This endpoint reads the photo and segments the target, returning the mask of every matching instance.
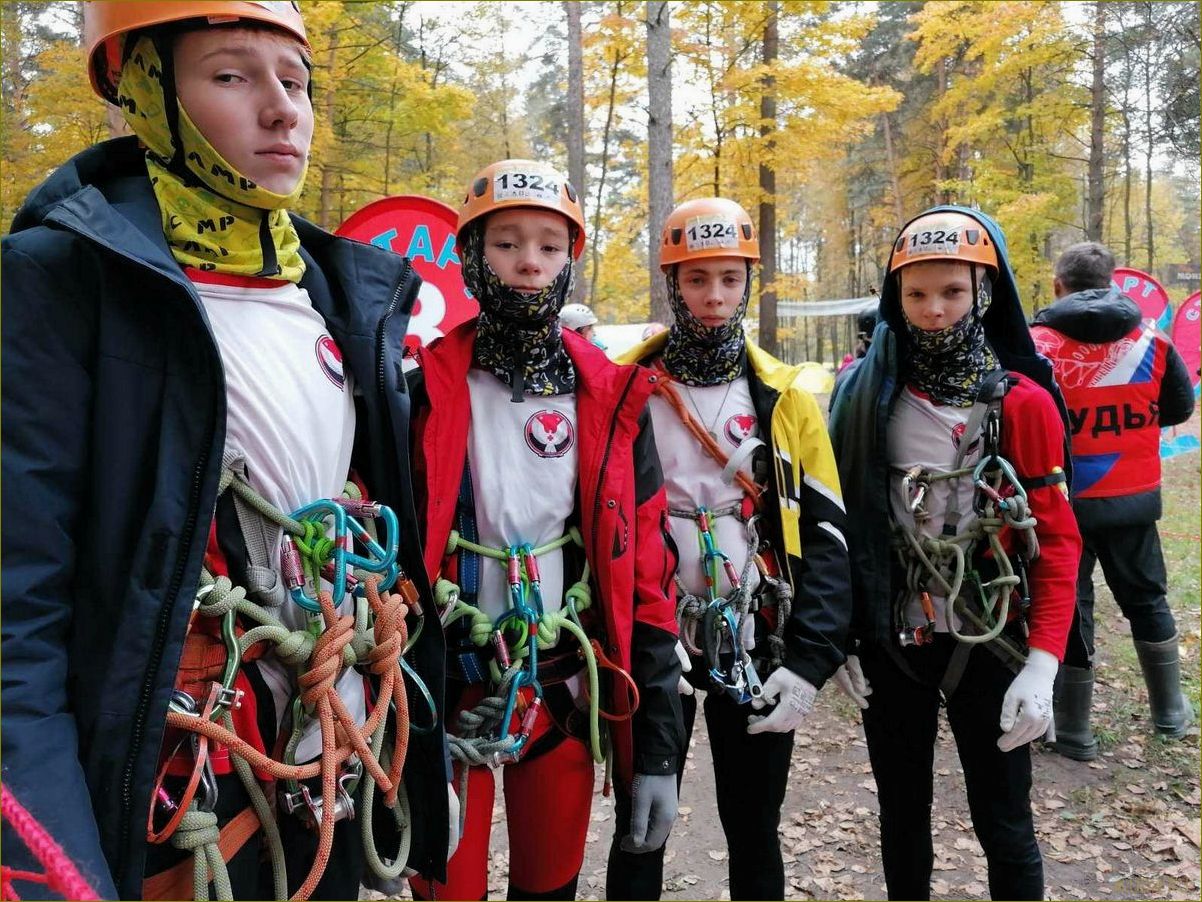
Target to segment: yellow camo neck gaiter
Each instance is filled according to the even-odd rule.
[[[202,270],[299,282],[305,271],[299,238],[287,212],[303,190],[305,172],[290,195],[275,194],[239,174],[208,142],[175,98],[174,78],[166,89],[160,50],[151,36],[143,34],[127,56],[118,88],[121,111],[146,150],[147,169],[161,212],[164,234],[176,262]],[[166,90],[176,111],[176,135],[172,132]]]

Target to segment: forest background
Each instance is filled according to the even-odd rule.
[[[302,2],[314,53],[314,100],[318,124],[301,212],[331,230],[374,198],[421,193],[454,205],[472,173],[498,158],[528,156],[554,161],[582,189],[590,240],[576,292],[607,323],[665,320],[669,317],[653,239],[671,206],[689,198],[720,194],[739,200],[759,223],[765,253],[751,305],[762,345],[781,351],[803,320],[777,314],[777,303],[862,297],[879,286],[890,240],[902,222],[935,202],[976,205],[998,219],[1008,236],[1014,266],[1029,313],[1051,302],[1051,262],[1070,242],[1101,239],[1123,263],[1154,273],[1177,302],[1200,286],[1199,6],[1181,2],[726,2],[362,3]],[[5,231],[27,192],[79,149],[124,131],[120,116],[89,92],[81,43],[82,3],[5,1],[1,6],[3,127],[0,137],[0,222]]]

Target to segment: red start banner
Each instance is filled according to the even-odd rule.
[[[1195,390],[1199,387],[1202,377],[1199,372],[1202,367],[1202,292],[1195,292],[1179,308],[1174,318],[1171,335],[1171,340],[1187,365]]]
[[[455,248],[455,235],[458,217],[455,210],[442,202],[421,196],[408,195],[385,198],[371,203],[351,215],[337,230],[338,235],[378,246],[409,258],[423,282],[409,323],[405,346],[410,352],[420,345],[425,345],[478,314],[478,306],[466,290],[461,273],[461,263]]]
[[[1144,319],[1152,319],[1162,331],[1168,332],[1171,322],[1171,314],[1169,298],[1163,286],[1152,276],[1139,270],[1127,267],[1117,267],[1113,273],[1112,280],[1121,292],[1139,306]]]

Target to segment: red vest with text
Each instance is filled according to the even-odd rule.
[[[1097,344],[1080,342],[1046,326],[1033,326],[1031,333],[1040,352],[1051,360],[1070,415],[1074,498],[1096,498],[1122,496],[1157,489],[1161,476],[1158,402],[1167,359],[1168,341],[1150,322],[1144,322],[1116,342]]]

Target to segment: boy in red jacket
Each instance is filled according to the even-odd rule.
[[[627,843],[635,851],[662,846],[677,811],[676,769],[684,750],[672,577],[676,561],[666,530],[666,500],[646,406],[657,377],[636,366],[620,366],[557,322],[585,241],[583,213],[574,187],[556,171],[536,161],[506,160],[485,168],[469,184],[459,215],[458,244],[465,280],[481,308],[480,315],[421,352],[414,385],[415,490],[426,521],[425,558],[448,635],[448,726],[464,803],[465,833],[444,885],[413,881],[417,896],[476,900],[485,896],[495,767],[503,765],[510,838],[510,899],[573,899],[582,862],[596,762],[602,760],[599,703],[609,723],[609,749],[619,781],[635,798]]]

